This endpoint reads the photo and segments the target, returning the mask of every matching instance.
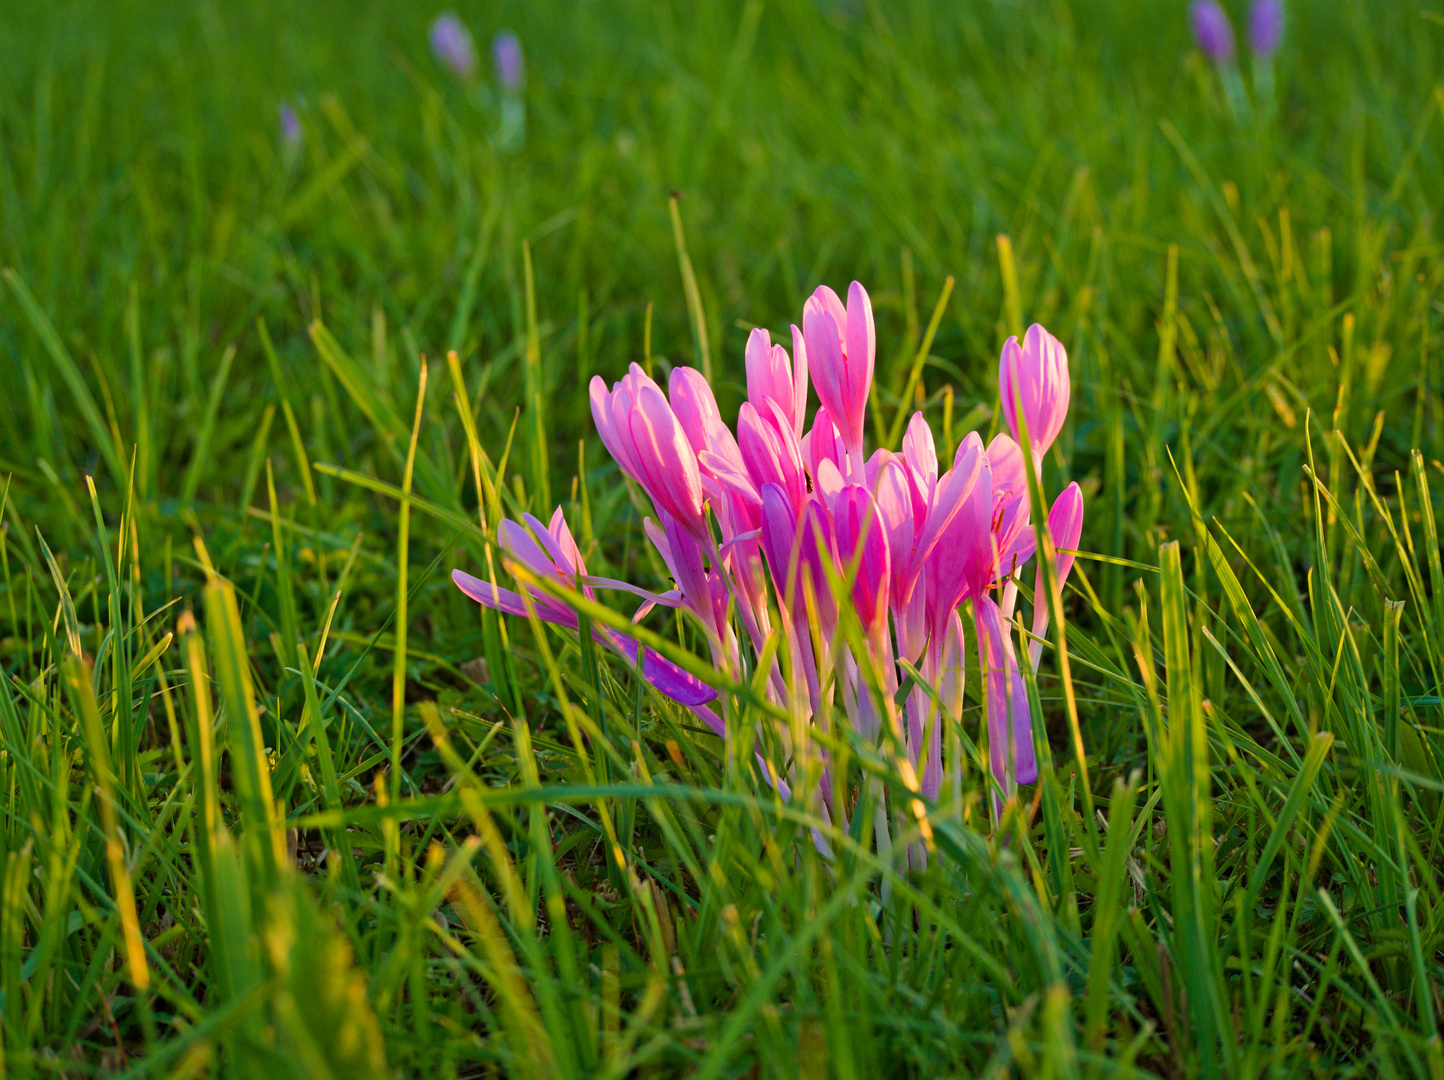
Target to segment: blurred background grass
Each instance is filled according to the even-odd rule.
[[[371,357],[377,386],[404,399],[413,387],[418,355],[457,346],[471,381],[486,367],[490,442],[499,440],[520,390],[522,241],[531,243],[554,466],[574,469],[571,440],[585,431],[585,376],[616,372],[642,351],[646,303],[656,303],[653,351],[676,362],[694,359],[666,200],[677,190],[722,381],[738,386],[745,326],[786,327],[816,282],[867,281],[885,322],[885,376],[904,350],[913,304],[929,308],[946,274],[959,280],[924,382],[929,392],[951,383],[963,409],[991,398],[996,352],[1007,326],[994,237],[1012,236],[1024,319],[1045,321],[1069,341],[1081,390],[1076,430],[1085,473],[1102,457],[1096,426],[1117,390],[1149,431],[1156,349],[1168,243],[1180,244],[1180,299],[1207,367],[1212,334],[1228,353],[1201,419],[1244,387],[1229,433],[1279,421],[1256,376],[1270,365],[1291,382],[1288,396],[1330,411],[1335,389],[1316,367],[1328,343],[1316,332],[1300,356],[1281,356],[1338,302],[1368,287],[1393,253],[1423,240],[1438,140],[1428,137],[1438,28],[1407,6],[1344,4],[1293,8],[1277,74],[1280,117],[1239,131],[1177,5],[996,3],[951,6],[863,4],[494,6],[464,11],[484,50],[492,32],[512,27],[528,49],[526,146],[503,156],[487,145],[497,119],[427,53],[428,10],[377,5],[8,5],[0,29],[10,60],[4,75],[3,256],[50,316],[123,445],[149,443],[137,482],[154,499],[179,494],[223,350],[238,350],[195,490],[208,502],[238,495],[236,469],[274,392],[254,324],[266,320],[308,436],[351,460],[369,451],[316,361],[305,327],[319,317],[353,355]],[[73,484],[96,452],[29,325],[9,309],[0,458],[17,476],[38,481],[37,457]],[[1394,343],[1401,367],[1378,374],[1405,422],[1386,426],[1385,448],[1407,450],[1406,348]],[[283,102],[299,110],[306,139],[288,168],[276,118]],[[1418,321],[1403,281],[1388,312],[1402,327]],[[1298,303],[1277,293],[1291,244]],[[1362,343],[1393,336],[1388,323],[1359,326]]]
[[[240,595],[239,633],[271,710],[260,718],[268,746],[296,744],[305,696],[293,642],[326,654],[318,676],[345,704],[332,735],[347,802],[362,803],[388,727],[398,590],[411,592],[404,723],[414,794],[461,774],[425,743],[423,701],[463,709],[478,740],[502,714],[493,690],[554,733],[562,706],[521,626],[505,677],[471,665],[487,650],[474,606],[454,593],[441,570],[484,563],[485,541],[451,526],[416,525],[398,555],[396,502],[312,462],[400,485],[422,355],[432,359],[415,489],[438,507],[474,515],[478,503],[443,355],[456,348],[482,445],[497,464],[519,409],[506,498],[539,514],[564,504],[594,567],[647,578],[634,508],[591,435],[584,383],[594,374],[701,361],[704,341],[727,416],[741,398],[747,329],[784,331],[815,284],[864,281],[878,310],[881,422],[919,404],[953,436],[993,423],[997,353],[1004,338],[1036,319],[1063,338],[1073,363],[1073,412],[1044,480],[1079,479],[1090,497],[1082,548],[1154,567],[1167,541],[1193,542],[1215,516],[1280,591],[1264,622],[1285,668],[1305,686],[1311,647],[1333,658],[1335,623],[1290,622],[1325,576],[1338,595],[1338,625],[1360,634],[1360,709],[1390,686],[1416,700],[1423,747],[1438,734],[1431,605],[1409,607],[1404,645],[1419,650],[1403,691],[1378,665],[1388,650],[1384,596],[1402,596],[1409,558],[1391,556],[1371,496],[1396,497],[1396,475],[1439,458],[1444,404],[1434,341],[1440,316],[1440,18],[1409,3],[1292,2],[1268,100],[1245,52],[1240,74],[1252,105],[1241,115],[1190,38],[1183,4],[998,0],[974,3],[457,4],[482,53],[478,80],[463,85],[427,49],[428,8],[369,3],[8,3],[0,12],[0,265],[10,268],[0,312],[0,474],[9,474],[0,657],[20,686],[56,677],[56,594],[37,527],[75,601],[82,650],[105,657],[106,558],[83,478],[93,474],[103,519],[136,538],[135,589],[148,614],[176,596],[199,608],[205,574],[192,535]],[[1117,672],[1088,674],[1083,721],[1098,794],[1151,758],[1122,651]],[[360,920],[350,927],[394,1058],[453,1071],[472,1045],[448,1028],[429,1049],[380,941]],[[147,698],[137,701],[135,811],[166,850],[163,804],[184,770]],[[499,102],[486,44],[505,27],[526,49],[525,141],[498,146]],[[1350,1040],[1379,1018],[1341,991],[1336,1030],[1300,1003],[1310,1033],[1277,1060],[1368,1060]],[[1082,635],[1122,635],[1136,572],[1109,563],[1084,567],[1102,604],[1077,606]],[[1141,1058],[1157,1071],[1199,1068],[1160,1002],[1135,1007],[1111,1002],[1152,1038]],[[1313,908],[1285,940],[1313,928],[1331,980],[1366,998],[1343,941]],[[900,400],[908,363],[946,276],[957,279],[914,401]],[[1316,542],[1305,430],[1311,414],[1320,474],[1340,495],[1324,551]],[[1220,712],[1256,717],[1255,702],[1207,652],[1199,682]],[[1201,553],[1189,573],[1199,607],[1192,648],[1229,624]],[[694,333],[667,199],[674,191],[705,317]],[[423,843],[381,836],[366,857],[390,872],[422,866]],[[1305,693],[1310,728],[1334,726],[1327,664]],[[1438,867],[1439,823],[1410,803],[1403,817],[1424,830],[1419,867]],[[508,755],[480,757],[497,785],[526,775],[508,735]],[[541,754],[542,776],[577,778],[566,747],[552,741]],[[15,851],[30,833],[29,812],[11,796],[5,829]],[[118,969],[64,1000],[88,1018]],[[137,630],[136,658],[175,623],[175,608]],[[289,149],[278,121],[282,105],[296,110],[304,135]],[[1437,914],[1415,951],[1437,975]],[[961,1043],[943,1042],[979,1069],[992,1045]],[[699,1008],[721,1025],[730,1007],[726,986]],[[1273,817],[1240,823],[1255,854]],[[1334,428],[1356,449],[1370,484],[1360,485]],[[1348,792],[1367,757],[1355,757],[1333,779]],[[1063,711],[1050,698],[1048,720],[1062,759]],[[332,881],[354,912],[381,904]],[[705,1054],[676,1037],[666,1051],[694,1064]],[[1344,891],[1345,916],[1368,910],[1368,896]],[[1274,757],[1280,799],[1297,775]],[[70,962],[85,971],[93,941],[77,942]],[[315,792],[286,806],[292,818],[315,809]],[[850,1038],[845,1021],[828,1018],[825,1040]],[[1339,530],[1353,499],[1358,537]],[[857,1058],[887,1061],[885,1038]],[[1418,972],[1398,966],[1390,994]],[[1344,875],[1367,893],[1367,868]],[[126,1044],[145,1026],[128,1012]]]

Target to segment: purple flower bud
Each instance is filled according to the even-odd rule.
[[[441,62],[451,69],[459,79],[466,80],[471,78],[476,68],[476,56],[473,40],[470,33],[458,17],[453,12],[443,12],[433,20],[429,33],[431,48]]]
[[[278,108],[278,119],[281,142],[284,148],[289,152],[293,152],[299,148],[304,138],[304,132],[298,115],[293,107],[285,103],[281,103]]]
[[[498,79],[505,90],[513,92],[518,91],[523,87],[525,76],[524,58],[521,45],[515,34],[510,31],[502,31],[495,36],[493,43],[493,57]]]
[[[1198,45],[1216,64],[1227,64],[1233,60],[1235,47],[1233,29],[1227,14],[1216,0],[1195,0],[1190,9],[1192,26]]]
[[[1284,19],[1284,12],[1281,0],[1254,0],[1249,13],[1249,36],[1252,49],[1256,56],[1263,60],[1268,60],[1278,48],[1282,38]]]

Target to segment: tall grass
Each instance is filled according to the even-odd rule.
[[[426,11],[343,5],[165,8],[130,2],[0,10],[0,266],[0,665],[0,1076],[770,1076],[1443,1074],[1444,582],[1439,536],[1444,380],[1435,354],[1444,253],[1434,235],[1441,171],[1438,21],[1404,5],[1296,3],[1276,72],[1277,110],[1236,117],[1171,6],[1097,3],[560,5],[463,10],[481,40],[509,25],[528,48],[527,143],[497,150],[495,101],[453,83],[425,52]],[[955,442],[992,425],[998,345],[1034,319],[1060,335],[1072,357],[1074,414],[1041,478],[1049,495],[1076,478],[1089,497],[1083,551],[1037,682],[1040,777],[990,825],[981,761],[956,804],[928,808],[929,870],[904,876],[859,835],[830,835],[835,858],[818,855],[812,818],[588,637],[479,613],[445,581],[448,567],[502,573],[491,532],[502,515],[563,504],[593,572],[660,581],[638,527],[642,504],[591,439],[583,386],[591,373],[709,363],[727,409],[740,399],[745,330],[786,327],[815,283],[867,282],[879,314],[879,442],[918,406]],[[901,797],[906,782],[875,748],[832,737],[829,754]],[[274,123],[282,99],[300,106],[305,143],[288,158]],[[727,688],[739,725],[776,721],[745,685]],[[951,734],[970,746],[980,715],[976,669]],[[677,632],[654,615],[639,632],[667,641]]]

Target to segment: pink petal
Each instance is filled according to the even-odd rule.
[[[674,414],[694,452],[699,455],[708,450],[740,465],[735,439],[723,421],[711,388],[701,373],[690,367],[673,368],[669,382],[670,404]]]
[[[825,635],[830,636],[836,621],[836,607],[828,571],[836,572],[837,560],[832,523],[819,498],[814,494],[805,501],[798,520],[799,586],[805,597],[811,594],[817,616]]]
[[[903,453],[906,460],[920,479],[929,496],[936,485],[938,474],[938,457],[932,433],[920,412],[915,412],[909,422],[903,442]]]
[[[643,472],[643,483],[650,495],[692,532],[700,533],[706,528],[703,519],[703,498],[696,454],[688,443],[665,398],[654,385],[641,387],[629,421],[629,429],[637,450],[638,463]]]
[[[555,563],[538,542],[523,526],[509,519],[502,519],[497,528],[497,542],[507,554],[539,577],[557,576],[557,568]]]
[[[887,533],[871,494],[861,485],[848,485],[840,493],[833,508],[839,558],[845,571],[853,574],[851,595],[864,628],[870,632],[875,631],[886,623],[890,566]]]
[[[855,280],[850,284],[847,311],[847,354],[850,384],[847,388],[852,406],[860,420],[864,418],[874,372],[875,358],[875,327],[870,299],[865,288]]]
[[[791,325],[793,344],[793,414],[796,434],[801,437],[806,412],[809,384],[809,367],[808,356],[803,335],[796,325]]]
[[[605,447],[624,472],[635,480],[639,475],[634,463],[634,457],[628,442],[624,442],[614,418],[613,395],[607,391],[605,383],[600,376],[594,376],[589,385],[591,407],[595,425]]]
[[[507,614],[528,617],[529,613],[526,599],[516,592],[502,588],[458,570],[452,570],[452,579],[459,589],[469,597],[482,605]],[[548,598],[542,597],[533,600],[537,616],[545,621],[560,625],[576,628],[577,622],[574,612],[553,602]]]
[[[845,361],[837,323],[827,311],[809,301],[809,305],[804,314],[804,334],[809,363],[809,373],[822,408],[826,410],[831,420],[838,425],[844,442],[850,444],[852,431],[844,383],[845,373]]]
[[[829,459],[822,459],[815,477],[815,494],[820,497],[825,506],[830,508],[844,485],[843,477],[837,466]]]
[[[663,694],[685,706],[692,708],[705,705],[718,697],[717,691],[648,647],[644,652],[643,673],[648,682]]]
[[[842,442],[840,434],[825,406],[817,410],[812,427],[801,443],[803,458],[811,475],[816,478],[821,462],[825,460],[831,461],[839,472],[846,467],[846,450]]]
[[[1013,776],[1017,783],[1031,783],[1037,779],[1036,759],[1026,688],[1015,658],[1010,634],[995,603],[987,597],[976,599],[974,606],[981,669],[986,673],[985,692],[987,718],[989,726],[990,758],[994,776],[1005,785],[1010,756]]]
[[[767,484],[762,488],[761,545],[769,567],[775,591],[782,604],[790,610],[796,610],[798,563],[796,516],[790,500],[779,485]]]

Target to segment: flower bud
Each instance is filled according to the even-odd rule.
[[[1041,455],[1050,447],[1063,426],[1070,400],[1070,383],[1066,352],[1061,343],[1039,324],[1033,324],[1028,330],[1021,348],[1014,336],[1004,346],[1000,362],[999,383],[1002,409],[1015,441],[1021,444],[1017,411],[1020,406],[1027,426],[1027,437],[1035,453]]]
[[[503,31],[494,38],[492,47],[494,64],[498,79],[504,90],[513,93],[519,92],[523,88],[525,80],[525,68],[522,47],[516,35],[510,31]]]
[[[474,44],[470,32],[455,13],[448,11],[437,16],[430,25],[429,40],[433,53],[459,80],[468,81],[474,75],[476,67],[476,56]]]
[[[1232,26],[1227,14],[1216,0],[1195,0],[1190,9],[1190,17],[1195,38],[1201,50],[1219,65],[1231,63],[1234,56],[1234,36]]]
[[[1284,27],[1284,12],[1281,0],[1254,0],[1249,13],[1249,40],[1253,53],[1261,60],[1269,60],[1277,49],[1281,41]]]

